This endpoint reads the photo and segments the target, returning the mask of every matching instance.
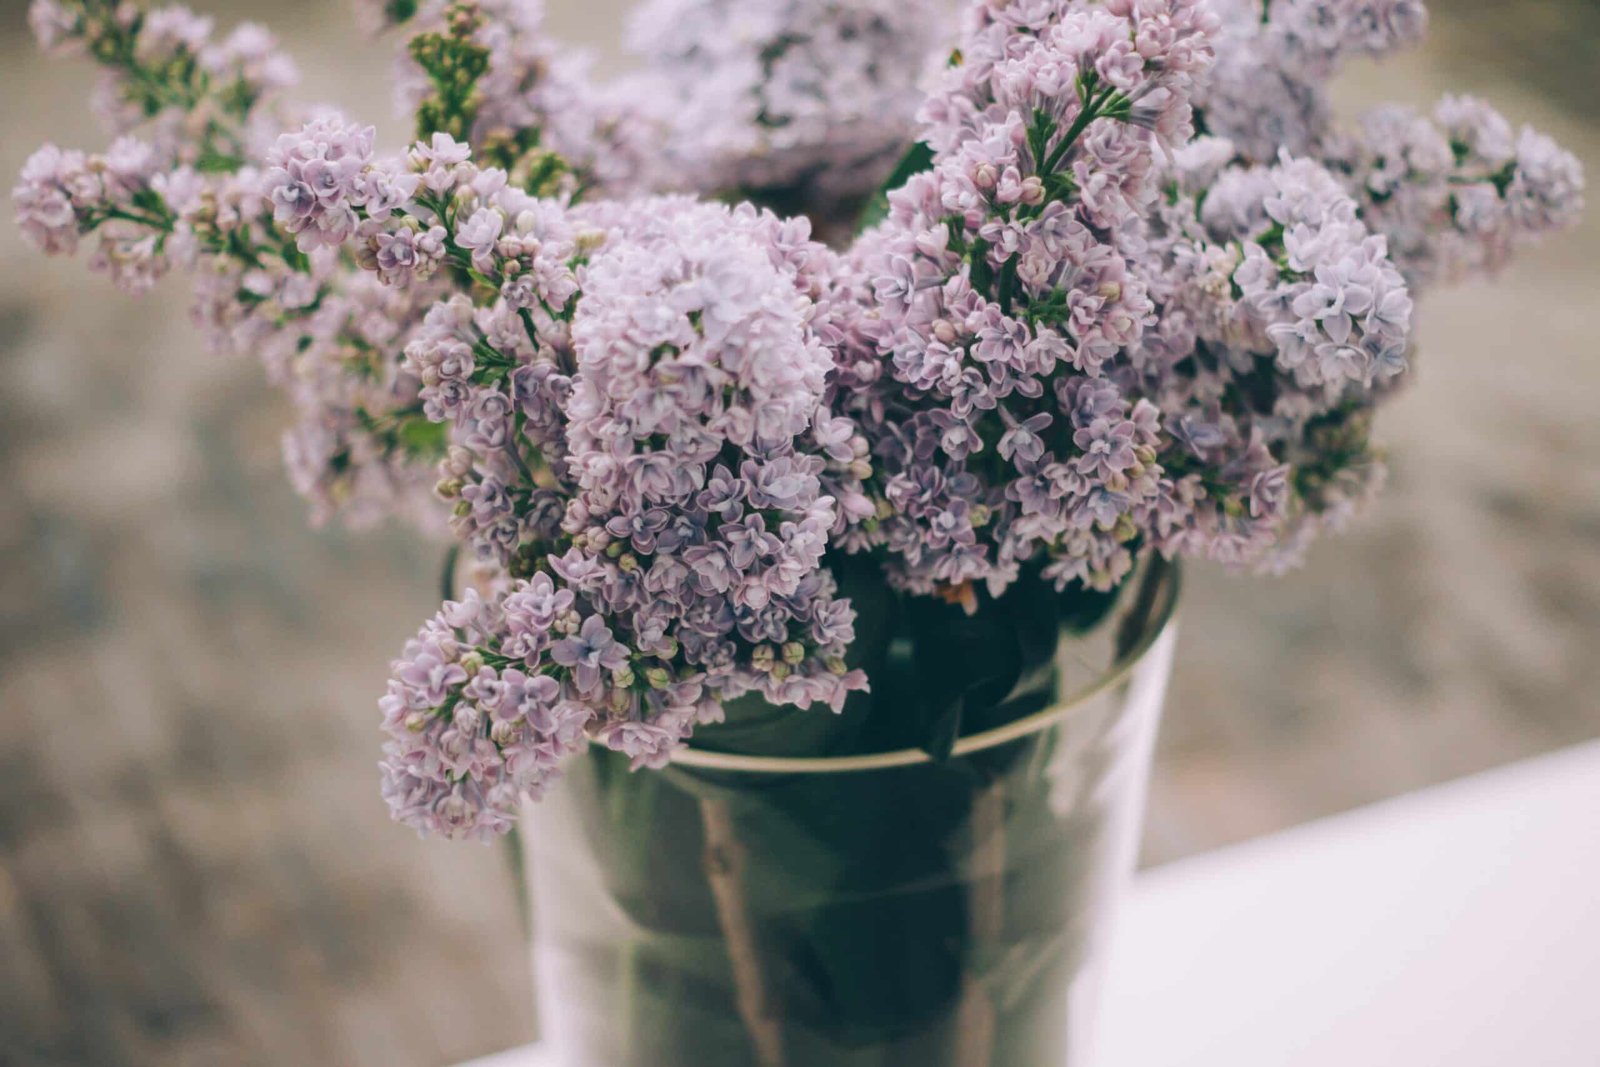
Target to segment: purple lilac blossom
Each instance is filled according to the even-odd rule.
[[[367,170],[372,158],[375,129],[346,123],[332,114],[309,122],[298,131],[282,134],[264,159],[268,169],[262,179],[273,207],[274,219],[286,233],[293,234],[302,253],[340,245],[353,234],[357,221],[356,208],[365,205],[367,197]]]
[[[255,23],[242,23],[221,40],[213,39],[213,21],[177,4],[141,11],[131,3],[94,3],[83,0],[34,0],[29,9],[29,25],[44,52],[77,58],[96,50],[127,53],[140,69],[156,76],[136,77],[128,70],[106,67],[94,95],[95,111],[114,134],[135,133],[154,145],[159,155],[189,162],[259,153],[282,126],[280,93],[298,81],[297,69],[269,32]]]
[[[478,149],[495,139],[510,141],[537,132],[537,144],[566,161],[583,187],[598,187],[613,196],[633,192],[664,181],[657,161],[663,144],[660,130],[646,113],[647,100],[623,82],[604,83],[592,76],[593,56],[554,38],[545,27],[545,0],[477,0],[474,41],[488,51],[488,70],[477,84],[478,112],[469,139]],[[410,117],[431,89],[428,77],[404,48],[397,56],[395,71],[395,107],[402,116]],[[454,0],[424,0],[409,23],[412,33],[443,27]]]
[[[43,147],[25,166],[13,197],[23,235],[44,252],[71,253],[85,231],[98,237],[89,267],[106,273],[120,289],[140,293],[174,264],[194,274],[194,318],[216,352],[253,352],[264,364],[270,379],[287,391],[301,417],[284,441],[291,481],[311,502],[317,519],[338,513],[357,525],[399,513],[437,530],[439,508],[429,501],[428,467],[413,463],[394,414],[414,403],[418,383],[379,355],[421,317],[417,298],[390,293],[358,273],[341,275],[325,252],[294,263],[281,257],[282,238],[263,229],[271,210],[253,175],[205,175],[161,159],[152,145],[123,136],[102,156]],[[249,261],[240,259],[238,249],[249,249]]]
[[[1261,0],[1216,0],[1215,7],[1222,19],[1215,70],[1195,95],[1195,105],[1207,133],[1230,139],[1247,160],[1269,164],[1281,149],[1299,155],[1309,152],[1328,129],[1331,114],[1325,84],[1352,57],[1379,58],[1419,42],[1426,28],[1426,10],[1421,0],[1268,0],[1264,8]]]
[[[887,551],[890,580],[917,594],[953,590],[981,581],[996,595],[1018,577],[1022,565],[1042,556],[1058,585],[1075,578],[1108,589],[1132,568],[1131,543],[1161,502],[1157,411],[1110,374],[1119,351],[1136,343],[1153,316],[1146,284],[1117,233],[1135,223],[1157,198],[1158,153],[1189,138],[1188,93],[1209,62],[1214,21],[1198,3],[1119,3],[1093,9],[1063,2],[973,7],[961,57],[923,109],[922,138],[936,150],[933,168],[890,196],[890,219],[859,241],[836,291],[844,311],[833,325],[841,353],[839,405],[869,432],[879,504],[876,527],[858,540]]]
[[[1364,388],[1403,369],[1412,305],[1400,273],[1388,259],[1386,238],[1372,234],[1358,218],[1356,205],[1341,185],[1320,163],[1288,159],[1273,168],[1229,168],[1214,180],[1198,216],[1211,239],[1236,253],[1239,262],[1230,279],[1239,292],[1226,333],[1232,347],[1252,352],[1274,352],[1279,370],[1291,374],[1297,387],[1339,397],[1348,385]]]
[[[638,766],[659,765],[727,700],[753,691],[772,703],[841,705],[866,679],[843,665],[854,621],[822,559],[833,532],[855,520],[825,489],[852,485],[866,448],[822,410],[832,358],[812,328],[812,301],[833,258],[798,226],[764,213],[671,199],[605,203],[570,213],[507,188],[501,178],[437,141],[412,157],[424,185],[461,210],[431,221],[450,224],[450,244],[500,288],[487,307],[460,295],[434,305],[406,356],[428,416],[449,424],[452,444],[441,490],[457,500],[456,533],[502,569],[511,596],[477,619],[471,657],[539,679],[589,739],[628,754]],[[385,788],[398,817],[423,830],[476,834],[505,828],[504,794],[537,791],[569,749],[540,743],[552,758],[523,780],[498,770],[509,749],[492,732],[493,715],[463,713],[473,672],[443,664],[459,648],[424,633],[395,667],[386,717],[393,738]],[[362,223],[363,230],[407,225],[405,211]],[[447,760],[446,746],[472,753],[470,763]],[[554,509],[535,506],[553,488]],[[448,604],[442,621],[467,611]]]
[[[597,615],[580,625],[569,593],[560,600],[548,575],[536,575],[531,581],[512,584],[486,598],[471,590],[461,601],[449,602],[413,638],[393,665],[387,691],[380,704],[388,740],[383,751],[383,793],[395,818],[423,832],[452,837],[486,838],[509,830],[525,797],[539,795],[569,756],[582,749],[594,716],[593,708],[568,698],[569,688],[542,670],[573,637],[560,637],[599,623]],[[625,661],[625,650],[613,648],[612,665]]]
[[[44,146],[27,161],[12,194],[20,231],[41,252],[68,255],[91,236],[90,268],[137,292],[174,267],[194,276],[194,319],[218,352],[254,352],[298,414],[284,442],[291,478],[315,513],[363,521],[401,514],[453,535],[480,560],[481,584],[430,619],[396,662],[384,702],[384,791],[397,817],[427,833],[495,835],[589,742],[658,768],[733,697],[836,708],[868,679],[844,666],[856,619],[829,570],[827,552],[872,553],[896,588],[970,605],[1020,579],[1115,587],[1142,553],[1187,554],[1272,572],[1293,565],[1317,535],[1340,528],[1381,485],[1385,468],[1370,436],[1374,412],[1406,378],[1414,291],[1436,282],[1497,269],[1527,240],[1570,225],[1582,206],[1583,173],[1571,154],[1468,97],[1445,98],[1429,116],[1385,107],[1344,128],[1331,119],[1325,82],[1351,57],[1377,58],[1417,40],[1425,21],[1416,0],[1270,0],[1172,0],[974,0],[952,61],[924,96],[912,87],[945,30],[939,19],[873,0],[653,0],[637,22],[649,70],[603,86],[544,34],[536,0],[488,0],[461,8],[490,61],[467,142],[433,131],[400,157],[377,154],[371,129],[322,112],[285,135],[292,67],[263,29],[245,24],[224,38],[188,9],[81,0],[34,0],[28,18],[42,48],[102,63],[99,109],[117,137],[101,154]],[[933,165],[891,195],[889,217],[838,255],[813,241],[807,220],[677,198],[626,199],[637,189],[787,191],[831,224],[910,139],[932,147]],[[428,90],[405,59],[399,94],[409,110]],[[439,28],[448,4],[426,0],[417,26]]]
[[[782,192],[815,207],[863,196],[875,190],[910,143],[924,82],[954,45],[956,22],[949,2],[906,3],[902,0],[647,0],[631,15],[627,40],[644,65],[635,91],[665,129],[666,162],[690,187],[707,191]]]
[[[43,48],[57,54],[102,57],[104,117],[124,134],[101,156],[46,147],[26,165],[13,197],[23,235],[47,253],[71,253],[84,233],[99,238],[89,263],[122,288],[138,292],[171,266],[193,275],[193,317],[216,352],[256,354],[273,382],[287,391],[298,416],[284,443],[291,481],[308,498],[318,521],[335,514],[357,525],[399,515],[432,530],[442,529],[426,441],[411,436],[417,382],[399,368],[398,351],[436,294],[424,289],[404,295],[386,291],[328,248],[296,257],[272,221],[274,206],[262,191],[262,165],[286,117],[280,93],[294,81],[294,67],[262,28],[246,23],[214,41],[210,22],[180,7],[163,7],[140,15],[132,5],[36,0],[29,18]]]
[[[1519,131],[1485,103],[1471,97],[1445,97],[1430,117],[1394,104],[1364,114],[1357,129],[1330,137],[1323,149],[1331,169],[1343,179],[1366,224],[1388,236],[1392,255],[1414,286],[1494,272],[1508,261],[1516,248],[1544,234],[1572,226],[1582,208],[1583,172],[1577,160],[1546,136],[1526,127]]]
[[[1278,570],[1292,564],[1316,530],[1340,522],[1358,493],[1358,475],[1368,482],[1382,473],[1366,438],[1370,409],[1404,371],[1413,303],[1399,273],[1387,256],[1385,239],[1366,230],[1339,182],[1316,162],[1286,158],[1273,168],[1219,164],[1232,150],[1201,140],[1178,154],[1173,192],[1146,225],[1145,246],[1153,256],[1151,290],[1161,324],[1128,353],[1140,389],[1160,410],[1171,439],[1160,449],[1165,491],[1148,539],[1162,553],[1200,555],[1233,565]]]

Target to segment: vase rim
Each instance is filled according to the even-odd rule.
[[[1082,689],[1040,711],[994,728],[957,739],[951,757],[974,754],[1045,730],[1126,679],[1163,636],[1174,628],[1181,583],[1181,568],[1172,562],[1162,569],[1160,599],[1152,615],[1152,624],[1147,626],[1137,642]],[[693,747],[692,742],[675,750],[670,758],[673,765],[702,770],[773,774],[826,774],[888,769],[933,762],[933,757],[923,749],[909,748],[857,755],[800,757],[762,756],[704,750]]]

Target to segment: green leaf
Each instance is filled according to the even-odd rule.
[[[448,438],[448,428],[445,424],[433,422],[425,418],[413,417],[400,422],[396,432],[397,441],[411,454],[423,457],[440,456],[444,454]]]
[[[968,617],[960,607],[924,598],[908,608],[922,718],[917,744],[937,760],[948,759],[954,744],[975,713],[985,711],[1005,700],[1023,673],[1024,663],[1014,623],[997,603],[986,600],[977,613]]]

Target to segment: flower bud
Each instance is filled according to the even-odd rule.
[[[461,732],[469,734],[476,734],[481,727],[483,715],[480,709],[474,704],[462,700],[456,706],[453,716],[453,723]]]

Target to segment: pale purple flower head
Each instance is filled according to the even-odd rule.
[[[477,0],[470,18],[444,0],[366,6],[370,21],[414,20],[418,30],[470,34],[488,60],[456,132],[429,130],[403,155],[377,156],[374,130],[325,112],[291,118],[281,99],[295,69],[259,25],[214,35],[212,21],[182,7],[33,0],[28,21],[44,49],[93,58],[104,70],[96,105],[117,139],[98,153],[45,146],[26,161],[12,195],[23,239],[52,255],[89,243],[88,265],[133,292],[174,268],[193,274],[193,318],[217,352],[254,352],[296,413],[283,445],[290,476],[318,520],[406,517],[472,551],[473,587],[425,623],[395,662],[383,700],[384,794],[398,820],[459,838],[499,835],[589,742],[658,768],[737,697],[837,709],[868,680],[847,666],[857,618],[831,571],[843,553],[866,553],[896,588],[971,605],[1020,581],[1114,589],[1152,551],[1277,572],[1356,512],[1384,477],[1369,435],[1375,410],[1406,379],[1415,292],[1437,281],[1499,269],[1525,241],[1572,224],[1582,206],[1583,172],[1572,155],[1471,97],[1448,97],[1429,113],[1383,107],[1346,126],[1334,120],[1325,82],[1354,57],[1381,57],[1417,40],[1426,21],[1418,0],[974,0],[953,39],[943,11],[887,0],[648,0],[632,31],[644,69],[605,85],[545,32],[540,0]],[[931,161],[888,196],[888,214],[838,254],[815,242],[807,219],[638,191],[744,192],[809,210],[836,237],[895,159]],[[397,92],[409,117],[436,89],[407,52]]]
[[[367,197],[367,169],[372,160],[374,128],[348,123],[336,116],[330,115],[313,120],[295,132],[281,135],[266,156],[262,190],[272,204],[274,219],[286,232],[294,235],[302,251],[340,245],[354,233],[358,219],[355,208],[364,205]]]
[[[828,201],[849,201],[874,191],[909,144],[927,75],[947,57],[955,39],[954,3],[943,0],[915,3],[898,0],[648,0],[633,12],[628,30],[629,46],[644,60],[636,91],[664,129],[664,164],[680,184],[707,191],[737,190],[786,194],[825,211]]]

